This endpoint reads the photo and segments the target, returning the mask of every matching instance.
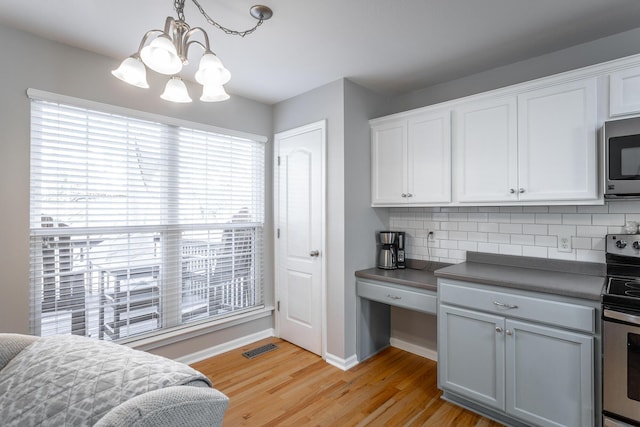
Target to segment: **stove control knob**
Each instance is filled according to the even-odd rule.
[[[623,240],[620,240],[616,241],[616,247],[620,249],[624,249],[627,245],[627,242]]]
[[[640,241],[634,241],[632,245],[635,250],[640,250]]]

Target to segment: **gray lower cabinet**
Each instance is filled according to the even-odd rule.
[[[485,408],[489,410],[488,414],[515,425],[557,426],[593,426],[595,418],[594,409],[594,349],[595,317],[594,308],[506,292],[471,284],[467,288],[464,282],[445,282],[439,283],[438,327],[438,385],[452,401],[470,406],[480,412]],[[540,318],[545,322],[545,306],[549,304],[549,312],[553,313],[555,304],[563,304],[564,313],[553,317],[555,324],[539,323]],[[584,309],[591,310],[591,321],[585,314]],[[564,320],[573,328],[579,331],[568,329]],[[576,322],[581,316],[584,320]]]

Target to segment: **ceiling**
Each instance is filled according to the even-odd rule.
[[[226,85],[227,92],[270,104],[275,103],[344,77],[381,94],[397,95],[635,28],[640,26],[640,0],[326,0],[316,3],[305,0],[260,0],[273,9],[274,16],[254,33],[244,38],[227,35],[207,24],[191,0],[186,0],[184,11],[188,25],[204,27],[211,38],[212,48],[231,72],[233,79]],[[114,66],[137,49],[141,38],[147,30],[163,27],[165,18],[170,15],[176,17],[171,0],[0,0],[0,22],[48,38],[114,58]],[[257,0],[198,0],[208,14],[222,25],[239,30],[249,29],[257,22],[247,12]],[[190,58],[196,63],[198,55],[194,52]],[[192,72],[183,78],[192,79]]]

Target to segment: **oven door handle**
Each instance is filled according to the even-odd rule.
[[[636,316],[631,314],[621,312],[607,309],[604,309],[603,314],[604,318],[609,318],[625,322],[637,325],[640,325],[640,316]]]

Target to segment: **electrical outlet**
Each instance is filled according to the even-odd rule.
[[[570,235],[564,234],[560,234],[562,235],[558,235],[558,251],[561,252],[571,252],[572,250],[572,238]]]

